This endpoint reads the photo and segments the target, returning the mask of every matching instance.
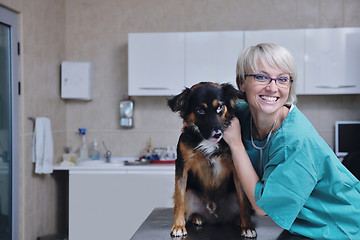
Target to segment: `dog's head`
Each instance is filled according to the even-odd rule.
[[[230,84],[219,84],[208,82],[202,82],[195,85],[190,88],[186,88],[182,93],[168,100],[169,107],[175,112],[179,112],[181,116],[188,126],[193,127],[203,138],[212,142],[217,142],[221,140],[225,128],[227,127],[235,112],[235,100],[241,97],[241,93]]]

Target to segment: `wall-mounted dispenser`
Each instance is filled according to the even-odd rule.
[[[93,67],[92,63],[88,62],[79,62],[63,61],[61,64],[61,98],[66,99],[91,100],[93,96]]]
[[[124,128],[132,128],[133,126],[133,118],[134,104],[132,100],[127,96],[122,100],[120,102],[120,126]]]

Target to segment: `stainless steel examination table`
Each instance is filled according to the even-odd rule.
[[[234,225],[217,225],[205,224],[201,227],[197,227],[192,224],[187,224],[187,236],[183,237],[171,237],[170,232],[173,222],[173,208],[155,208],[144,222],[135,233],[131,239],[132,240],[186,240],[216,240],[249,239],[247,238],[241,238],[241,232],[240,228]],[[306,238],[292,235],[275,224],[269,217],[255,215],[251,217],[258,235],[257,239],[262,240],[277,240],[292,239],[290,240],[299,239],[308,239]]]

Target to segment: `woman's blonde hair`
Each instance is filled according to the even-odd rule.
[[[245,75],[247,74],[256,72],[258,63],[265,65],[267,64],[274,68],[280,69],[282,71],[289,74],[293,82],[290,86],[289,95],[286,104],[295,104],[297,99],[295,91],[296,79],[296,65],[294,59],[288,50],[278,45],[271,43],[262,43],[255,46],[250,46],[244,49],[240,55],[237,62],[236,76],[236,80],[238,88],[240,89],[240,85],[245,82]]]

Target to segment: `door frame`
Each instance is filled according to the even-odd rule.
[[[11,178],[11,191],[12,196],[11,203],[12,235],[12,239],[15,240],[19,239],[19,171],[19,128],[18,122],[19,112],[18,98],[19,92],[18,69],[18,17],[17,13],[6,8],[0,5],[0,22],[9,26],[10,27],[11,51],[11,62],[10,66],[11,70],[11,118],[12,123],[11,125],[12,129],[11,134]]]

